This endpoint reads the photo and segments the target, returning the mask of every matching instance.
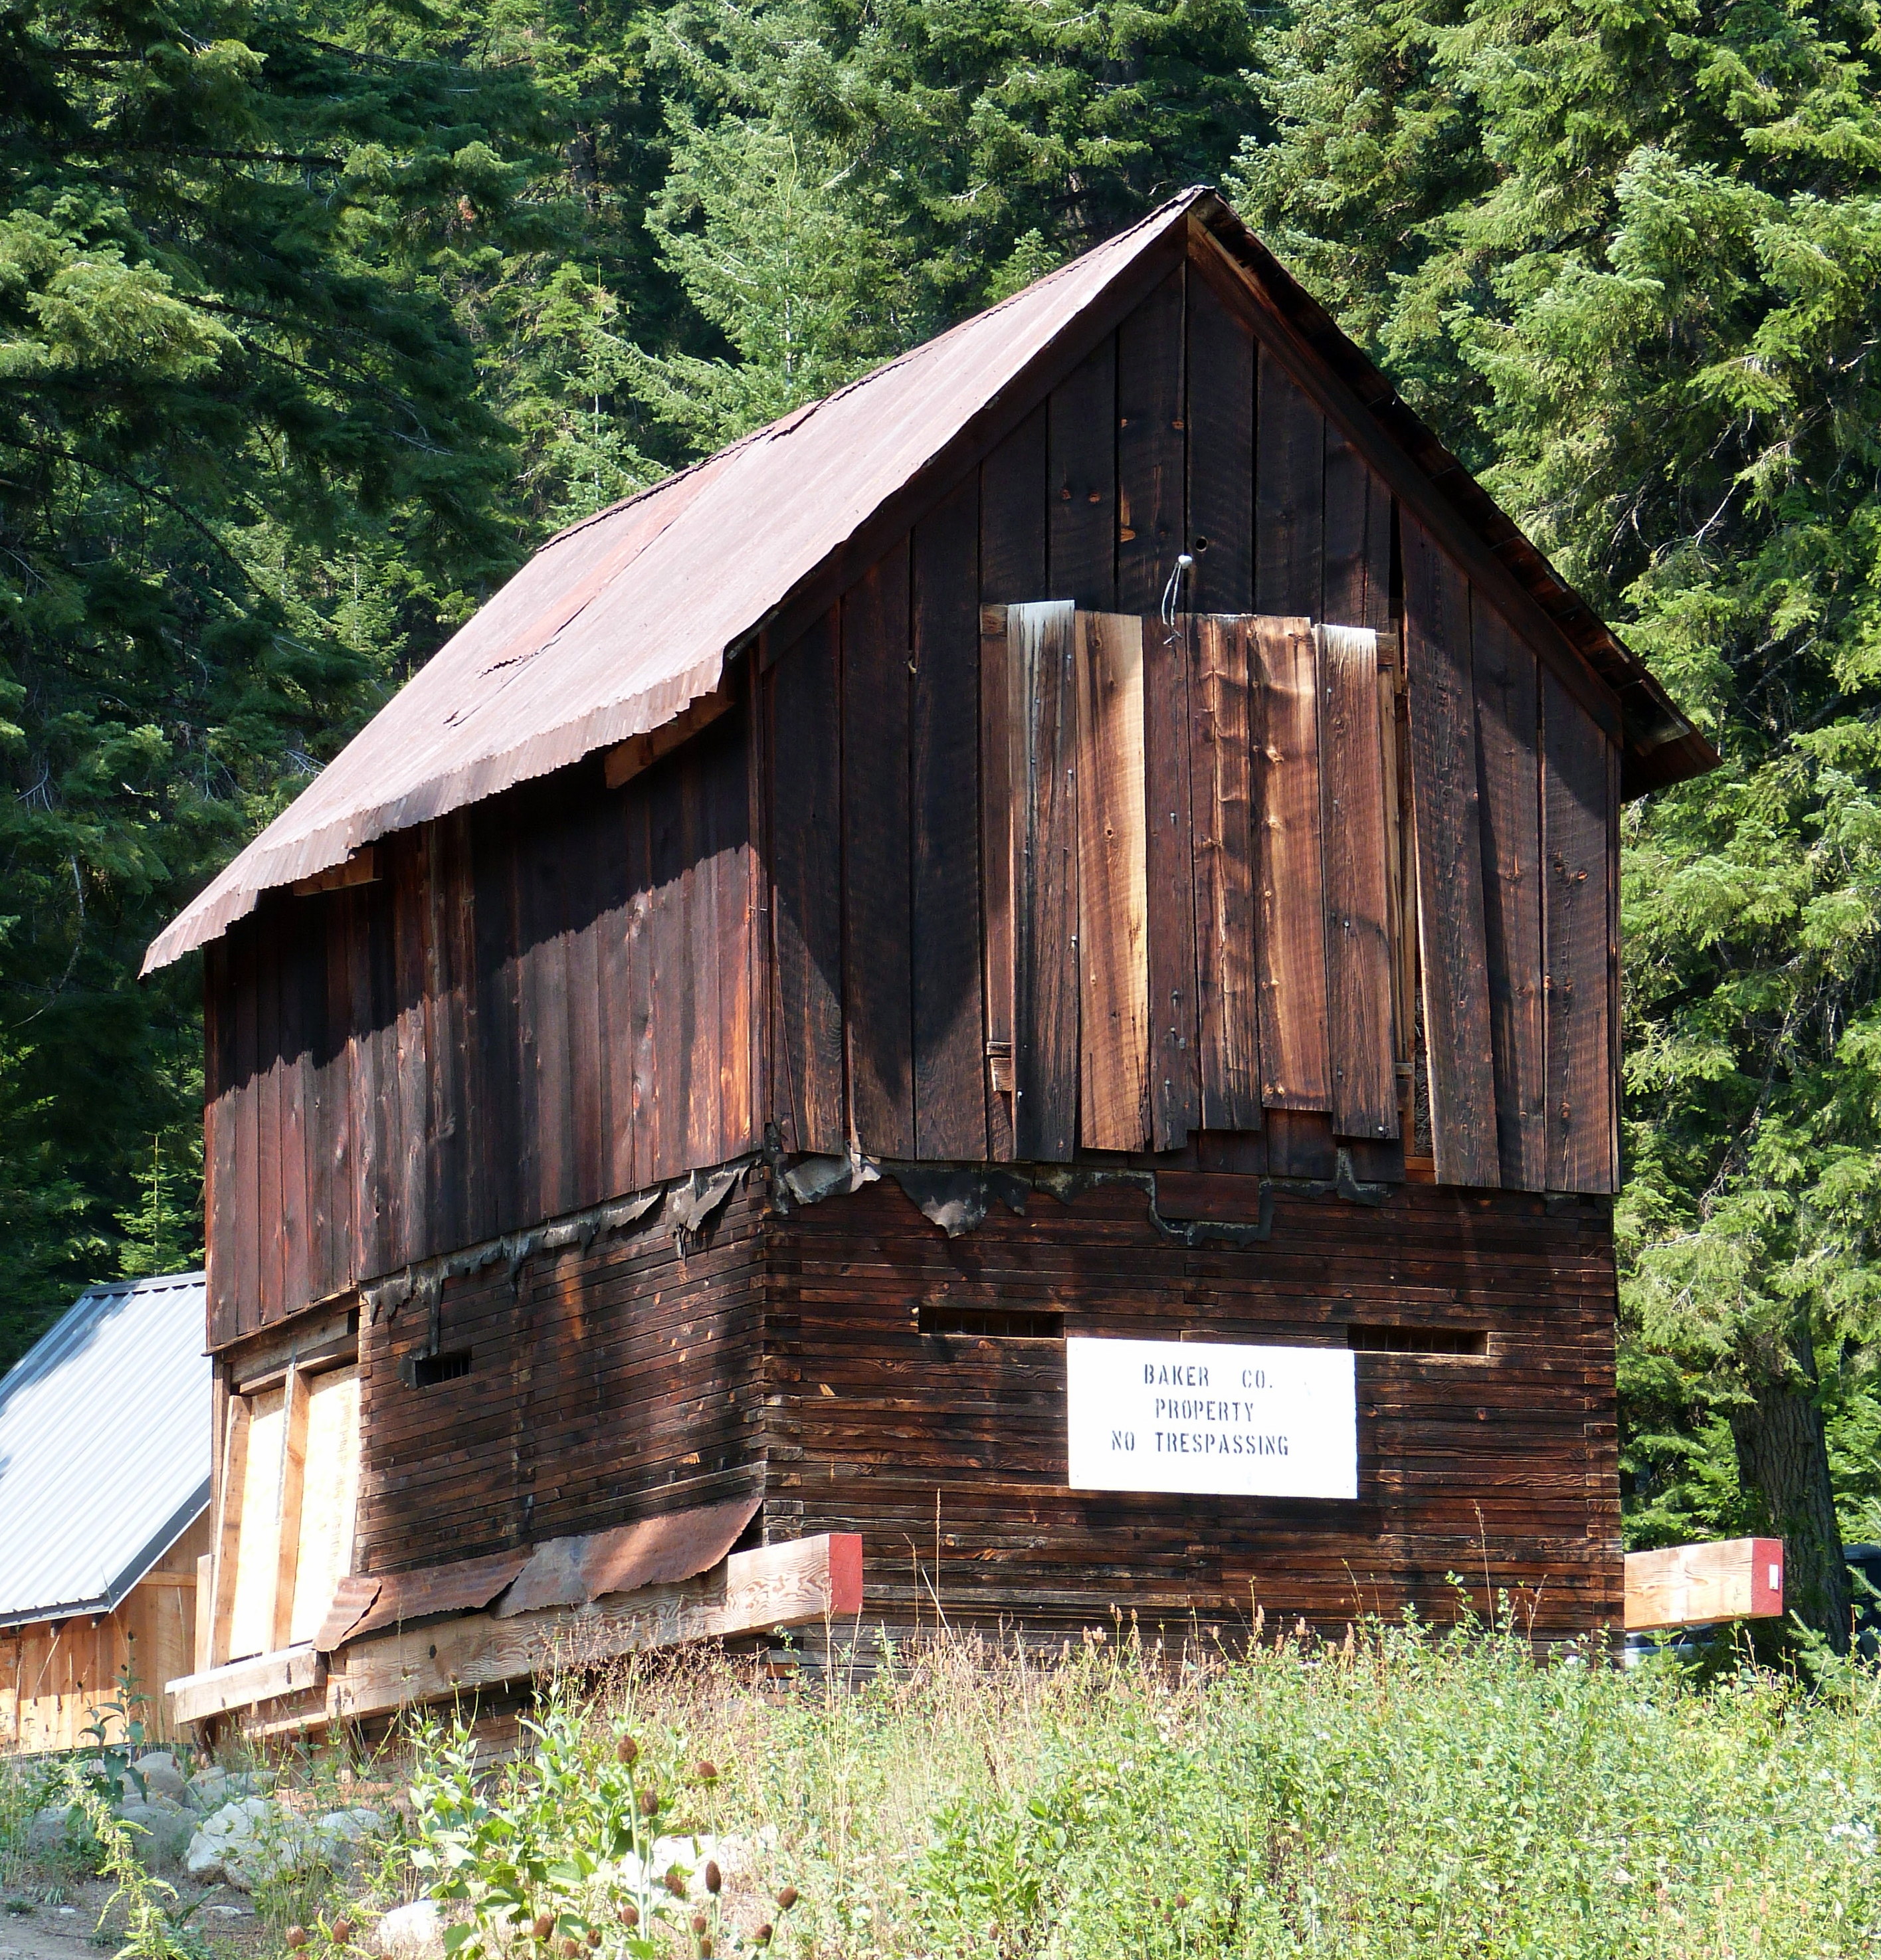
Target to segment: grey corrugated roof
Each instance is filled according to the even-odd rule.
[[[203,1352],[204,1275],[196,1272],[93,1287],[0,1382],[0,1626],[113,1609],[208,1505],[212,1454],[212,1363]]]
[[[1636,788],[1695,772],[1716,761],[1650,677],[1404,406],[1362,354],[1304,294],[1214,193],[1201,186],[1185,192],[1120,234],[972,319],[629,500],[555,536],[428,662],[310,786],[169,924],[146,952],[145,974],[216,937],[253,909],[260,892],[339,865],[366,842],[461,807],[669,721],[719,685],[726,657],[772,619],[853,541],[893,495],[953,457],[981,418],[1023,396],[1022,381],[1112,288],[1182,241],[1192,216],[1202,221],[1391,429],[1393,438],[1616,689],[1638,694],[1652,738],[1677,759]]]

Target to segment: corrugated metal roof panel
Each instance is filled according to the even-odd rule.
[[[204,1278],[199,1272],[93,1287],[0,1382],[0,1626],[112,1609],[208,1504],[212,1467],[212,1363],[203,1352]]]
[[[461,807],[667,722],[719,684],[724,659],[848,545],[893,495],[938,460],[1099,302],[1198,217],[1217,236],[1246,242],[1280,304],[1300,313],[1360,381],[1367,405],[1391,409],[1397,441],[1423,431],[1361,353],[1278,269],[1212,191],[1187,191],[1130,229],[1001,304],[820,401],[800,408],[706,461],[555,537],[430,661],[310,786],[177,916],[148,950],[146,974],[215,937],[250,912],[260,892],[339,864],[364,843]],[[1580,625],[1587,654],[1614,686],[1637,682],[1652,714],[1670,716],[1667,738],[1690,733],[1644,668],[1590,613]],[[1446,453],[1435,493],[1457,504],[1472,524],[1513,528]],[[1523,573],[1558,619],[1587,612],[1529,546]],[[1710,765],[1702,740],[1692,737],[1663,781]]]
[[[973,415],[1007,387],[1146,252],[1179,229],[1200,192],[1191,192],[1009,300],[619,506],[554,539],[432,659],[325,771],[151,944],[144,970],[153,971],[219,934],[251,909],[259,892],[339,864],[364,842],[472,803],[666,722],[719,684],[724,657],[854,535],[888,497],[937,457]]]

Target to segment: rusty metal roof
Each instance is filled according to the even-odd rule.
[[[1251,250],[1289,308],[1311,306],[1211,190],[1186,191],[1122,234],[956,328],[549,541],[428,663],[301,794],[179,914],[147,951],[147,975],[221,934],[269,889],[334,867],[371,840],[450,812],[669,721],[719,684],[725,661],[858,538],[883,504],[969,441],[1010,390],[1112,291],[1179,243],[1194,212],[1217,239]],[[1558,624],[1575,609],[1583,651],[1612,686],[1631,685],[1659,721],[1647,746],[1695,743],[1689,775],[1711,754],[1638,662],[1529,548],[1517,570],[1537,595],[1559,595]],[[1318,309],[1311,307],[1310,339],[1336,336],[1346,373],[1372,377],[1366,406],[1394,410],[1399,441],[1417,434],[1453,480],[1433,483],[1508,563],[1512,527]]]

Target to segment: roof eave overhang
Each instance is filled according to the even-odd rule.
[[[117,1609],[164,1556],[209,1507],[212,1481],[205,1478],[186,1502],[177,1510],[104,1592],[86,1598],[0,1612],[0,1629],[60,1621],[75,1618],[107,1616]]]

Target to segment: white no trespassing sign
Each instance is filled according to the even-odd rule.
[[[1075,1489],[1356,1499],[1357,1493],[1354,1358],[1348,1349],[1072,1338],[1067,1340],[1069,1486]]]

